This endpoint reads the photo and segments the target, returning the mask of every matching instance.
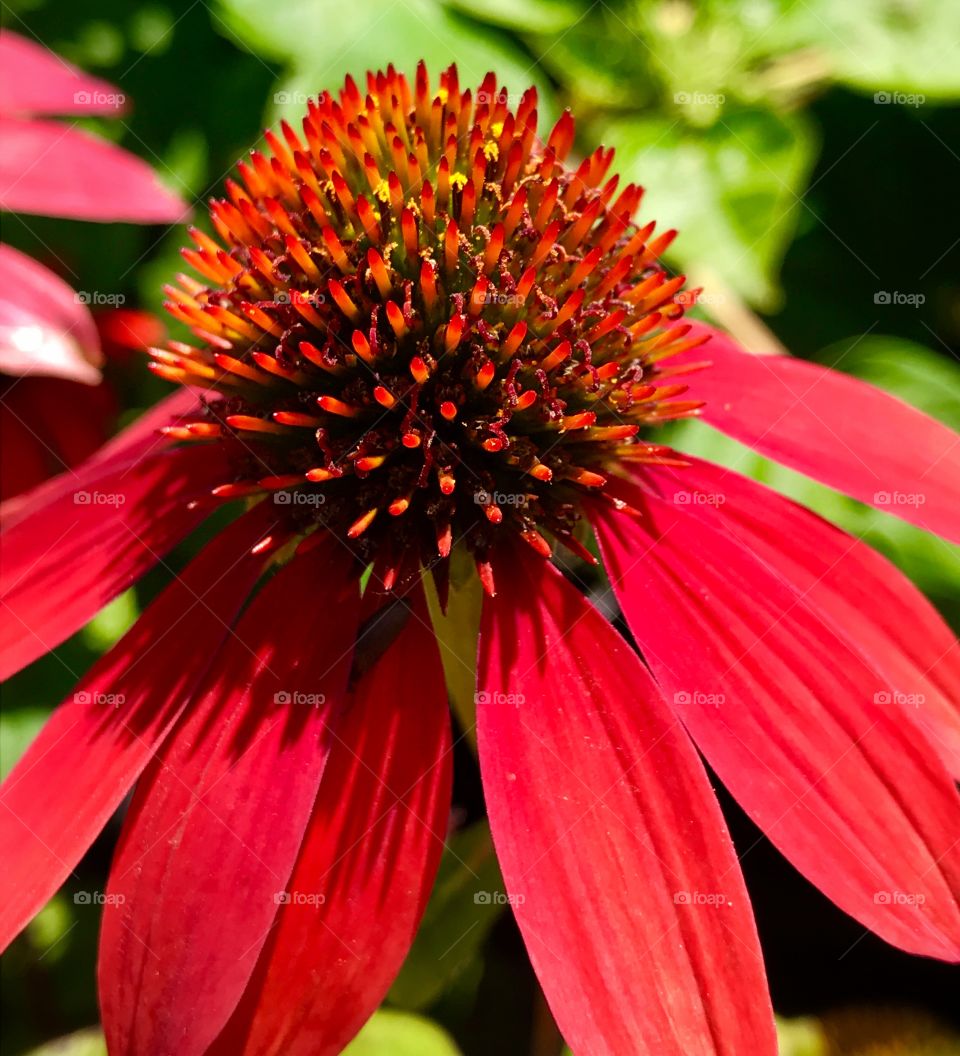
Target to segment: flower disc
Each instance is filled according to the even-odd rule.
[[[512,532],[549,556],[549,536],[582,553],[574,534],[583,497],[599,490],[618,459],[670,461],[673,453],[638,436],[641,427],[694,413],[698,405],[678,398],[685,391],[660,363],[695,343],[677,322],[683,310],[682,276],[671,278],[657,260],[674,235],[632,221],[643,191],[607,177],[614,151],[599,148],[575,168],[564,165],[574,141],[574,119],[566,112],[543,143],[537,137],[536,91],[529,89],[513,111],[491,73],[475,93],[460,90],[455,66],[444,72],[434,93],[421,64],[413,86],[392,68],[368,77],[365,96],[350,78],[336,99],[328,94],[310,102],[300,135],[283,122],[280,135],[265,133],[270,154],[254,150],[210,212],[221,243],[195,229],[185,257],[203,281],[183,276],[168,290],[171,313],[190,327],[201,343],[154,350],[154,370],[170,380],[217,390],[202,416],[169,430],[177,439],[231,443],[236,476],[215,491],[221,498],[270,492],[296,534],[322,525],[338,534],[363,562],[380,561],[388,585],[403,571],[448,557],[455,540],[469,547],[490,590],[490,553]]]

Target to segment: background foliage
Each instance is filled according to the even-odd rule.
[[[682,230],[668,261],[705,289],[699,309],[747,340],[829,364],[874,382],[960,429],[960,233],[956,206],[960,156],[960,6],[950,0],[506,0],[132,0],[11,0],[3,22],[120,86],[136,105],[130,116],[95,126],[151,162],[165,181],[202,210],[234,162],[280,114],[298,116],[307,96],[390,61],[409,70],[422,55],[434,70],[457,60],[463,83],[476,82],[492,67],[512,93],[537,83],[544,124],[573,106],[582,148],[602,141],[618,147],[618,171],[648,188],[640,216]],[[949,1033],[957,980],[945,967],[901,957],[839,914],[789,868],[731,803],[725,803],[740,847],[753,847],[744,862],[768,959],[776,1007],[792,1020],[783,1027],[783,1053],[956,1054],[960,1045]],[[354,1055],[552,1054],[560,1048],[509,917],[472,897],[499,885],[468,746],[458,765],[458,824],[421,934],[388,1002],[351,1050]],[[4,1050],[15,1055],[97,1022],[93,969],[98,914],[65,891],[47,907],[3,962]],[[162,284],[177,270],[185,232],[4,216],[4,239],[52,264],[49,246],[70,263],[85,288],[121,294],[132,303],[159,310]],[[960,560],[947,544],[824,489],[694,425],[682,425],[688,447],[774,484],[884,550],[931,596],[956,626],[960,621]],[[5,771],[79,674],[127,627],[160,579],[118,600],[72,641],[9,684],[0,736]],[[162,391],[135,365],[111,368],[131,416]],[[79,869],[88,887],[102,886],[117,828],[111,825]],[[90,1056],[103,1052],[97,1034],[84,1031],[50,1052]]]

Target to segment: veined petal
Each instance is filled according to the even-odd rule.
[[[0,84],[0,115],[61,114],[97,114],[118,115],[126,111],[126,100],[117,88],[78,69],[57,54],[15,33],[3,29],[0,33],[0,64],[5,72]]]
[[[51,457],[46,445],[33,431],[26,426],[21,404],[18,399],[14,408],[8,395],[0,404],[0,498],[6,501],[26,491],[47,478],[50,472],[49,461]]]
[[[52,715],[0,789],[0,845],[7,868],[0,906],[0,948],[5,947],[64,881],[134,783],[194,691],[259,574],[263,560],[248,553],[270,525],[261,513],[242,518],[218,537],[164,591],[123,638],[96,665],[68,699]],[[64,776],[69,774],[69,795],[65,794]]]
[[[242,1001],[209,1056],[330,1056],[341,1051],[380,1003],[408,951],[434,881],[449,815],[452,768],[449,715],[442,667],[425,606],[417,607],[395,642],[351,694],[340,722],[298,862],[289,882],[288,895]],[[374,624],[364,637],[379,633]]]
[[[39,262],[7,245],[0,245],[0,373],[16,376],[39,374],[66,378],[92,385],[100,381],[100,372],[97,368],[103,362],[98,331],[90,311],[66,282]]]
[[[172,441],[159,432],[163,426],[173,424],[200,407],[199,397],[194,390],[183,388],[164,398],[92,453],[86,467],[78,471],[81,476],[87,471],[100,473],[108,462],[112,462],[126,466],[130,463],[172,447]],[[72,496],[77,489],[77,473],[63,472],[37,486],[28,493],[6,500],[0,508],[0,525],[6,532],[21,520],[31,516],[59,496]],[[95,460],[98,466],[95,470],[91,468]],[[6,402],[9,407],[11,401],[8,395]]]
[[[898,399],[862,381],[814,363],[781,356],[754,356],[740,350],[728,335],[696,323],[694,333],[712,333],[711,341],[696,349],[696,359],[711,360],[712,367],[689,376],[689,397],[707,401],[700,414],[706,422],[758,451],[833,488],[955,542],[960,542],[960,437],[944,425]]]
[[[212,447],[159,452],[151,457],[129,462],[91,460],[41,489],[44,501],[14,500],[21,513],[1,537],[3,562],[0,571],[0,609],[4,630],[0,652],[0,678],[5,678],[56,646],[90,619],[100,608],[144,574],[203,519],[208,509],[189,507],[228,477],[224,452]]]
[[[596,515],[595,524],[615,592],[651,669],[718,776],[784,855],[835,903],[881,937],[907,951],[947,959],[960,959],[960,797],[930,744],[899,708],[876,697],[886,678],[803,600],[799,592],[729,533],[690,512],[687,505],[619,481],[611,491],[644,513],[643,523],[611,510]]]
[[[62,460],[59,465],[64,469],[78,465],[96,453],[108,434],[111,424],[117,413],[116,395],[106,382],[96,386],[81,385],[63,378],[42,378],[20,379],[10,396],[29,416],[24,420],[32,423],[40,436],[45,437]],[[26,398],[22,403],[16,398],[26,389]]]
[[[257,594],[209,671],[207,682],[139,782],[112,866],[101,938],[99,973],[101,1006],[108,1048],[119,1056],[147,1053],[204,1054],[236,1006],[270,931],[297,856],[331,745],[330,719],[342,708],[357,627],[359,591],[356,577],[337,544],[330,540],[295,558]]]
[[[507,570],[498,556],[498,596],[484,606],[479,665],[478,733],[484,789],[494,840],[509,895],[532,961],[558,1025],[573,1050],[582,1056],[704,1056],[776,1053],[776,1045],[761,956],[746,890],[725,824],[696,751],[635,654],[593,608],[545,561],[513,557]]]
[[[690,458],[691,465],[679,471],[658,467],[650,482],[670,478],[670,493],[691,497],[686,508],[716,522],[799,592],[801,603],[832,624],[833,630],[864,655],[885,680],[877,686],[876,700],[901,707],[905,716],[924,730],[950,772],[960,777],[960,643],[934,607],[903,573],[869,546],[765,486],[725,468]]]
[[[179,223],[186,219],[190,209],[178,197],[165,188],[147,163],[120,147],[63,123],[45,120],[29,120],[0,116],[0,138],[5,146],[0,161],[0,208],[10,211],[97,221],[123,221],[137,223]]]

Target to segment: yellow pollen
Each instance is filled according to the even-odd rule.
[[[386,179],[381,179],[374,192],[375,197],[379,199],[383,204],[388,204],[390,200],[388,183]]]
[[[494,138],[499,139],[503,129],[503,122],[498,122],[493,123],[490,127],[490,133]]]
[[[488,160],[496,161],[499,157],[499,148],[497,142],[489,141],[484,144],[483,149],[484,154]]]
[[[468,177],[464,174],[459,172],[452,172],[449,178],[449,181],[451,189],[462,189],[468,181]]]

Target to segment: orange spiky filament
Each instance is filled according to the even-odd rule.
[[[513,112],[491,73],[474,94],[460,90],[455,66],[445,71],[433,93],[421,63],[413,86],[393,69],[368,75],[365,95],[349,77],[339,96],[310,101],[301,135],[285,124],[267,139],[272,157],[255,150],[210,213],[221,243],[196,230],[184,255],[203,281],[185,277],[169,291],[169,311],[193,329],[200,346],[175,343],[155,353],[154,371],[171,380],[218,390],[201,419],[176,427],[177,439],[233,443],[236,475],[215,492],[229,498],[271,490],[298,532],[320,523],[339,534],[364,562],[381,558],[388,569],[447,557],[454,541],[466,543],[489,578],[488,554],[511,531],[548,555],[550,536],[582,552],[573,535],[583,498],[598,491],[618,459],[670,461],[673,452],[640,437],[641,428],[695,413],[673,369],[668,381],[659,364],[695,343],[680,324],[682,277],[671,278],[657,260],[674,235],[632,221],[642,190],[607,177],[614,151],[599,148],[574,169],[563,164],[573,144],[573,118],[566,112],[543,143],[537,138],[536,91],[528,89]]]

